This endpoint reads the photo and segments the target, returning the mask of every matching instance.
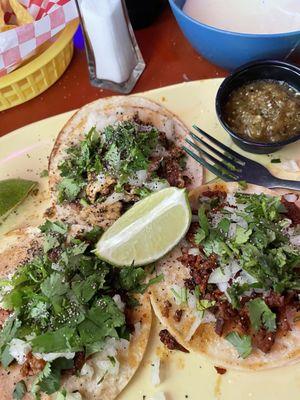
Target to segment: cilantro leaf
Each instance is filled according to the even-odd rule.
[[[4,369],[5,369],[13,362],[14,358],[10,353],[10,345],[7,345],[4,349],[1,355],[0,360],[1,363]]]
[[[252,350],[251,337],[246,335],[241,335],[237,332],[231,332],[224,338],[227,340],[235,347],[240,357],[244,359],[248,357],[251,354]]]
[[[246,229],[238,225],[236,229],[235,238],[235,243],[239,245],[246,243],[249,240],[252,233],[252,229]]]
[[[65,327],[60,328],[55,331],[49,331],[45,333],[35,337],[31,341],[32,351],[38,353],[64,352],[68,352],[72,350],[76,350],[80,347],[78,339],[75,328]]]
[[[86,318],[78,327],[80,338],[83,343],[87,344],[95,342],[99,342],[103,340],[108,336],[116,337],[118,336],[115,328],[123,326],[125,322],[125,317],[123,313],[119,309],[116,304],[111,298],[107,296],[103,296],[103,298],[96,302],[96,304],[86,313]]]
[[[47,235],[44,240],[43,247],[44,252],[46,253],[50,250],[59,246],[60,244],[59,240],[55,237],[50,235]]]
[[[251,324],[252,328],[257,332],[262,326],[266,329],[271,332],[276,331],[276,314],[272,312],[263,299],[257,297],[256,299],[249,301],[247,305],[249,312]]]
[[[43,370],[38,375],[33,383],[31,393],[35,396],[36,400],[40,398],[40,393],[42,392],[50,395],[56,392],[60,389],[61,379],[61,374],[62,370],[71,369],[74,365],[74,360],[68,360],[64,358],[59,358],[50,363],[48,361]]]
[[[227,233],[228,233],[230,225],[230,221],[229,219],[225,217],[226,218],[224,218],[218,223],[218,227],[222,232],[226,234]]]
[[[52,362],[49,366],[50,371],[43,375],[42,379],[40,379],[38,384],[40,391],[50,395],[58,391],[60,387],[61,375],[62,370],[71,369],[74,365],[74,361],[63,358],[58,358]]]
[[[87,303],[88,301],[92,299],[97,290],[102,289],[104,285],[105,281],[105,276],[107,271],[104,271],[104,274],[100,272],[101,273],[91,275],[84,280],[76,281],[75,280],[72,284],[72,288],[78,300],[83,303]]]
[[[119,277],[119,287],[127,291],[139,291],[141,282],[145,281],[146,275],[146,274],[143,268],[139,267],[137,268],[133,266],[129,267],[125,267],[120,270]]]
[[[117,146],[114,142],[110,147],[106,154],[104,158],[104,160],[108,163],[109,167],[116,171],[120,170],[119,169],[120,163],[120,154],[118,150]]]
[[[5,346],[15,337],[19,327],[21,326],[21,322],[17,318],[17,314],[11,314],[7,319],[0,333],[0,353],[1,357]]]
[[[16,400],[22,400],[25,395],[27,392],[27,387],[24,381],[25,380],[20,380],[22,381],[17,382],[14,389],[13,394],[13,399]]]
[[[103,230],[101,227],[97,226],[94,226],[89,232],[85,233],[84,238],[84,240],[89,242],[93,244],[97,242],[100,238],[103,232]]]
[[[74,201],[77,197],[81,191],[84,185],[83,182],[78,181],[73,178],[64,178],[59,182],[58,186],[59,194],[59,202],[61,203],[65,200],[70,201]]]
[[[194,240],[197,245],[198,245],[204,240],[206,236],[205,232],[202,228],[198,228],[197,231],[194,236]]]
[[[135,188],[135,194],[139,196],[142,199],[150,195],[151,194],[151,190],[145,187],[138,187],[140,188]]]
[[[206,213],[204,206],[200,206],[198,212],[199,223],[200,227],[204,232],[206,238],[209,234],[209,223],[207,218]]]
[[[47,297],[51,300],[52,300],[58,296],[61,296],[65,294],[68,290],[68,286],[66,283],[62,282],[63,277],[60,273],[54,272],[47,278],[43,281],[40,287],[41,287],[41,292]]]
[[[68,231],[68,226],[62,222],[60,221],[53,221],[47,220],[44,224],[40,226],[40,228],[41,232],[46,233],[58,233],[62,235],[65,235]]]

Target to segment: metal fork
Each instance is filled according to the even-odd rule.
[[[193,158],[202,165],[224,181],[244,181],[270,188],[284,188],[294,190],[300,190],[300,181],[285,180],[276,177],[271,174],[267,168],[257,162],[247,158],[239,154],[195,125],[192,127],[203,136],[216,146],[213,146],[202,138],[192,132],[189,133],[192,139],[193,139],[202,146],[201,147],[187,138],[185,140],[189,145],[197,151],[197,154],[187,147],[183,145],[183,149]],[[211,160],[213,164],[209,163],[205,158]],[[204,147],[211,151],[211,153],[207,152]],[[218,157],[217,159],[214,155]]]

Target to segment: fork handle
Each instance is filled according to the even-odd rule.
[[[271,189],[282,188],[283,188],[291,190],[299,190],[300,192],[300,181],[286,180],[278,178],[273,177],[273,179],[268,183],[267,187]]]

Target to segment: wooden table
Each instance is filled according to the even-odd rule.
[[[144,91],[185,81],[225,76],[225,71],[211,64],[195,52],[182,34],[170,9],[167,7],[151,27],[136,31],[136,36],[147,66],[145,71],[134,89],[133,93]],[[65,73],[53,86],[36,98],[21,105],[0,113],[0,136],[30,123],[80,107],[98,98],[112,95],[112,92],[95,88],[90,85],[85,54],[83,50],[75,49],[73,60]]]

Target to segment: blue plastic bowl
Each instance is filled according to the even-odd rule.
[[[232,70],[246,63],[257,60],[266,59],[285,59],[291,54],[296,55],[300,54],[300,31],[286,33],[272,34],[248,34],[232,32],[215,28],[197,21],[185,14],[182,10],[186,0],[169,0],[170,6],[179,25],[185,36],[194,48],[206,58],[213,63],[228,70]]]

